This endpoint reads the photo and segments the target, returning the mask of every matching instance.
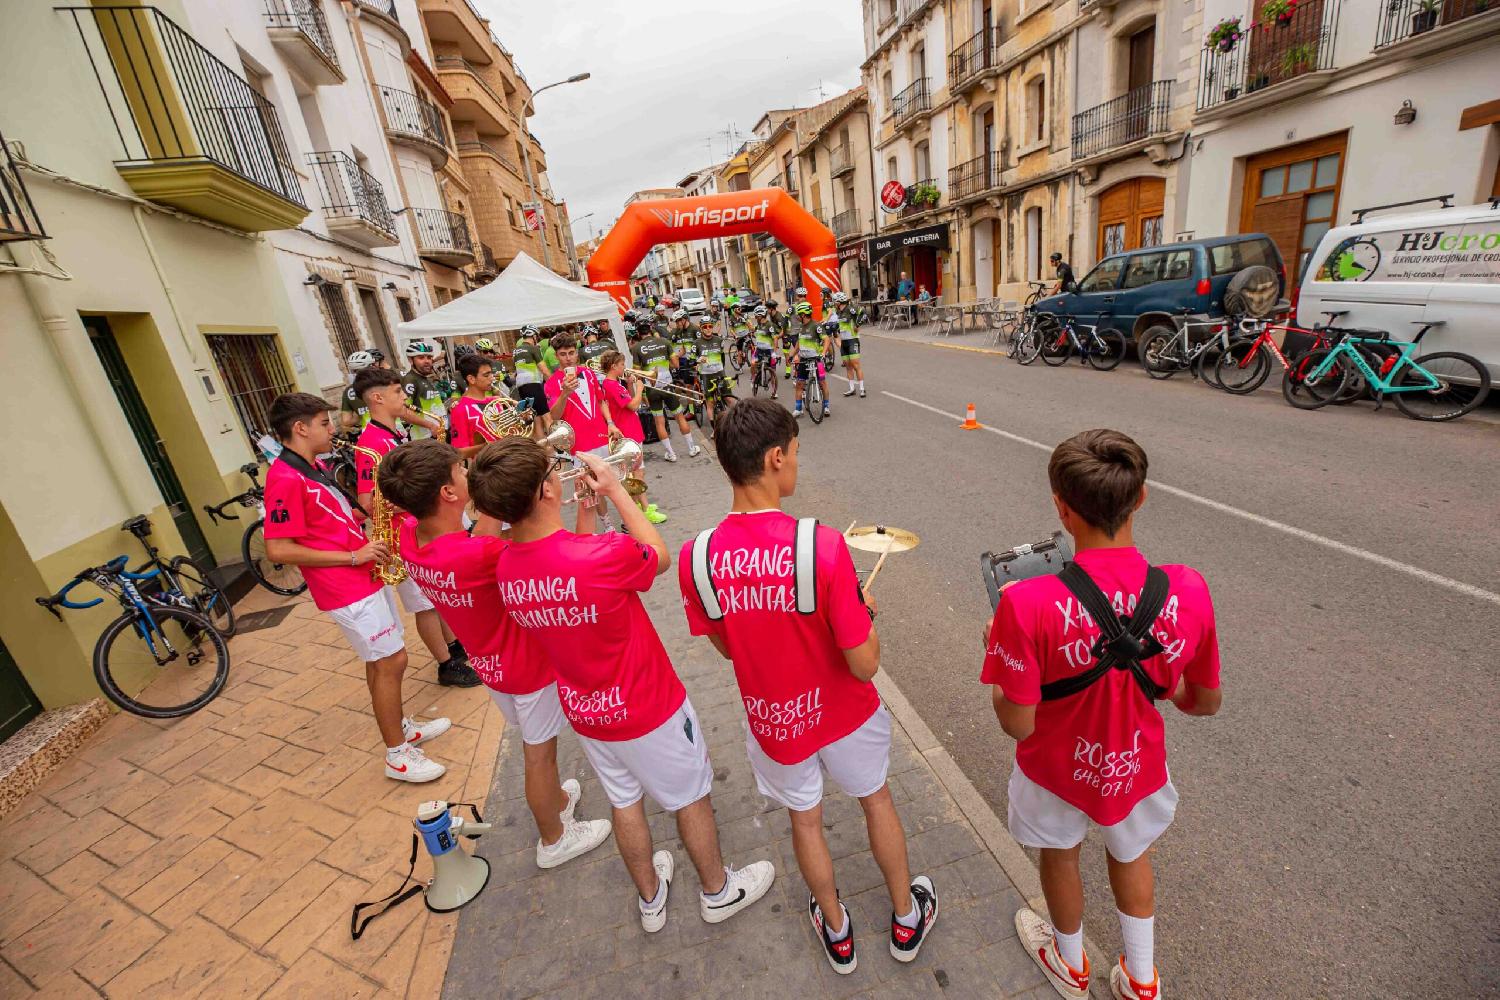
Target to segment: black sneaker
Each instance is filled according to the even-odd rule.
[[[438,683],[442,686],[453,686],[467,688],[482,684],[482,680],[466,661],[455,657],[437,665]]]
[[[459,640],[456,638],[448,643],[447,650],[450,655],[450,660],[456,659],[467,662],[468,658],[467,652],[464,648]]]
[[[931,879],[925,875],[921,875],[912,880],[911,890],[919,915],[917,928],[908,928],[898,922],[893,912],[891,923],[890,953],[898,962],[909,963],[916,959],[926,937],[935,923],[938,915],[938,898]]]
[[[834,971],[841,975],[847,975],[855,971],[857,964],[852,931],[852,920],[845,909],[844,914],[848,931],[842,940],[835,942],[830,939],[822,912],[813,895],[809,892],[809,916],[814,929],[823,945],[826,957]]]

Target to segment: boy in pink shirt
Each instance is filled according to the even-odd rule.
[[[603,385],[615,422],[624,437],[639,444],[644,442],[644,430],[638,411],[643,404],[644,388],[639,380],[627,374],[625,356],[617,351],[609,351],[600,356],[600,363],[605,375]],[[643,492],[634,497],[636,505],[642,509],[651,523],[659,524],[667,521],[667,515],[659,510],[656,504],[648,502],[647,493]],[[644,460],[644,456],[637,461],[633,474],[643,468]]]
[[[445,766],[427,758],[418,745],[447,731],[451,722],[443,717],[419,724],[403,716],[401,684],[407,661],[403,628],[392,591],[372,576],[373,568],[391,558],[385,543],[368,541],[361,526],[364,516],[353,498],[347,496],[317,457],[332,449],[334,429],[324,399],[305,392],[278,395],[268,413],[271,428],[285,448],[267,472],[265,534],[267,556],[277,562],[299,566],[315,605],[331,617],[365,665],[373,713],[386,747],[385,775],[398,780],[425,783],[443,775]]]
[[[458,449],[462,458],[469,458],[484,444],[495,439],[482,419],[483,407],[495,398],[492,392],[494,379],[493,364],[489,358],[471,352],[458,360],[457,369],[464,388],[464,393],[455,400],[449,412],[450,422],[449,443]]]
[[[415,581],[468,650],[469,664],[484,682],[508,724],[519,732],[523,746],[526,797],[539,831],[535,861],[540,868],[552,868],[594,849],[609,838],[610,822],[574,820],[574,811],[582,790],[576,780],[559,783],[555,740],[566,722],[558,697],[554,672],[542,649],[506,613],[495,576],[497,559],[508,543],[499,537],[501,524],[481,514],[471,536],[464,528],[464,512],[469,502],[467,478],[458,449],[430,438],[399,446],[382,461],[377,477],[383,494],[412,517],[402,520],[399,546],[411,580]]]
[[[1057,512],[1078,553],[1061,576],[1036,577],[1007,585],[989,630],[981,680],[992,687],[993,706],[1002,729],[1019,742],[1008,790],[1009,830],[1020,844],[1040,849],[1040,875],[1052,924],[1026,907],[1016,913],[1017,934],[1053,986],[1067,997],[1087,997],[1090,971],[1082,945],[1083,890],[1078,855],[1091,821],[1101,827],[1125,951],[1111,970],[1110,985],[1116,1000],[1155,1000],[1161,991],[1153,960],[1154,886],[1148,850],[1172,822],[1178,798],[1167,772],[1163,721],[1155,702],[1166,697],[1186,715],[1213,715],[1220,709],[1219,654],[1211,597],[1200,573],[1183,565],[1151,567],[1133,544],[1133,516],[1146,499],[1147,456],[1136,442],[1116,430],[1090,430],[1061,443],[1053,452],[1047,471]],[[1148,612],[1154,600],[1161,603],[1150,624],[1133,622],[1137,606]]]
[[[679,583],[691,633],[708,636],[721,655],[731,660],[748,718],[746,747],[760,793],[789,809],[794,851],[809,889],[808,914],[832,968],[840,974],[852,973],[857,966],[850,916],[840,900],[822,820],[823,770],[863,807],[873,855],[884,876],[892,903],[889,951],[900,962],[914,961],[938,915],[938,898],[929,876],[910,877],[905,836],[887,784],[892,724],[871,680],[879,669],[879,642],[873,626],[874,604],[861,590],[846,543],[836,530],[787,516],[779,505],[795,491],[798,467],[797,425],[791,413],[770,399],[750,399],[725,410],[716,424],[716,452],[734,490],[730,516],[683,547],[679,557]]]
[[[737,871],[724,865],[709,795],[713,774],[701,725],[639,597],[671,563],[664,542],[602,459],[584,453],[585,485],[619,507],[627,534],[593,535],[593,508],[580,513],[577,535],[563,527],[561,505],[566,486],[558,479],[558,467],[572,462],[529,439],[509,438],[482,449],[471,466],[468,483],[478,511],[511,524],[511,543],[501,552],[495,573],[508,616],[543,646],[556,671],[560,702],[612,804],[616,844],[638,893],[643,928],[651,934],[665,927],[667,899],[675,862],[670,851],[654,851],[642,799],[647,793],[666,811],[676,813],[678,832],[701,881],[700,915],[708,923],[722,922],[755,902],[769,890],[775,875],[772,863],[761,860]]]
[[[577,337],[571,333],[562,333],[551,339],[558,361],[558,367],[547,380],[544,389],[552,418],[566,420],[575,432],[575,452],[606,455],[609,441],[622,433],[615,424],[610,403],[604,392],[601,379],[590,367],[579,365]]]

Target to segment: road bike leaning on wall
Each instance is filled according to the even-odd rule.
[[[168,592],[143,593],[138,584],[161,576],[160,566],[142,574],[127,571],[128,556],[122,555],[105,564],[83,570],[56,593],[35,602],[61,620],[58,608],[87,609],[103,603],[103,596],[81,602],[69,599],[70,592],[83,583],[90,583],[118,601],[123,612],[103,629],[93,650],[93,665],[96,681],[106,696],[122,709],[147,718],[164,719],[185,716],[200,709],[220,693],[227,679],[230,661],[226,640],[205,617],[192,610],[185,595]]]
[[[216,524],[219,520],[238,521],[240,516],[228,512],[227,508],[234,505],[257,511],[256,518],[245,530],[241,540],[241,551],[244,561],[258,584],[277,595],[295,596],[306,590],[306,583],[298,569],[293,565],[274,562],[267,556],[263,532],[264,517],[264,489],[258,480],[259,464],[251,462],[241,467],[240,471],[251,479],[251,486],[248,490],[215,506],[205,505],[203,509]]]
[[[215,629],[227,638],[235,633],[235,618],[232,602],[224,591],[211,581],[205,569],[188,556],[180,555],[164,561],[158,549],[149,541],[151,523],[144,515],[125,521],[120,530],[130,532],[140,541],[147,553],[147,561],[135,570],[135,574],[147,574],[149,570],[158,570],[160,575],[150,577],[158,580],[162,594],[174,603],[179,604],[205,617]]]

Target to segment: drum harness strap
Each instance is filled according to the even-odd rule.
[[[817,612],[816,563],[816,528],[818,523],[815,518],[801,518],[797,520],[794,547],[795,593],[797,611],[805,616]],[[725,613],[711,578],[710,565],[710,546],[714,529],[705,529],[696,536],[692,545],[691,558],[693,582],[706,616],[712,621],[724,620]]]
[[[1068,562],[1058,577],[1077,599],[1091,619],[1099,626],[1101,633],[1091,649],[1097,664],[1086,672],[1041,685],[1041,701],[1052,701],[1071,696],[1088,688],[1112,670],[1128,670],[1150,703],[1162,698],[1169,692],[1153,680],[1142,665],[1142,661],[1162,653],[1165,649],[1150,631],[1168,596],[1169,580],[1164,570],[1154,566],[1148,567],[1144,588],[1137,601],[1135,612],[1130,616],[1117,615],[1108,598],[1087,573],[1075,562]]]

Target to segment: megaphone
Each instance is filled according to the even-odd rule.
[[[425,891],[425,902],[429,910],[442,913],[459,909],[482,892],[490,876],[490,865],[484,858],[466,853],[459,842],[460,837],[474,838],[490,830],[492,824],[478,821],[477,810],[473,822],[454,815],[448,802],[435,800],[422,803],[419,807],[414,822],[417,831],[432,858],[433,876]]]

